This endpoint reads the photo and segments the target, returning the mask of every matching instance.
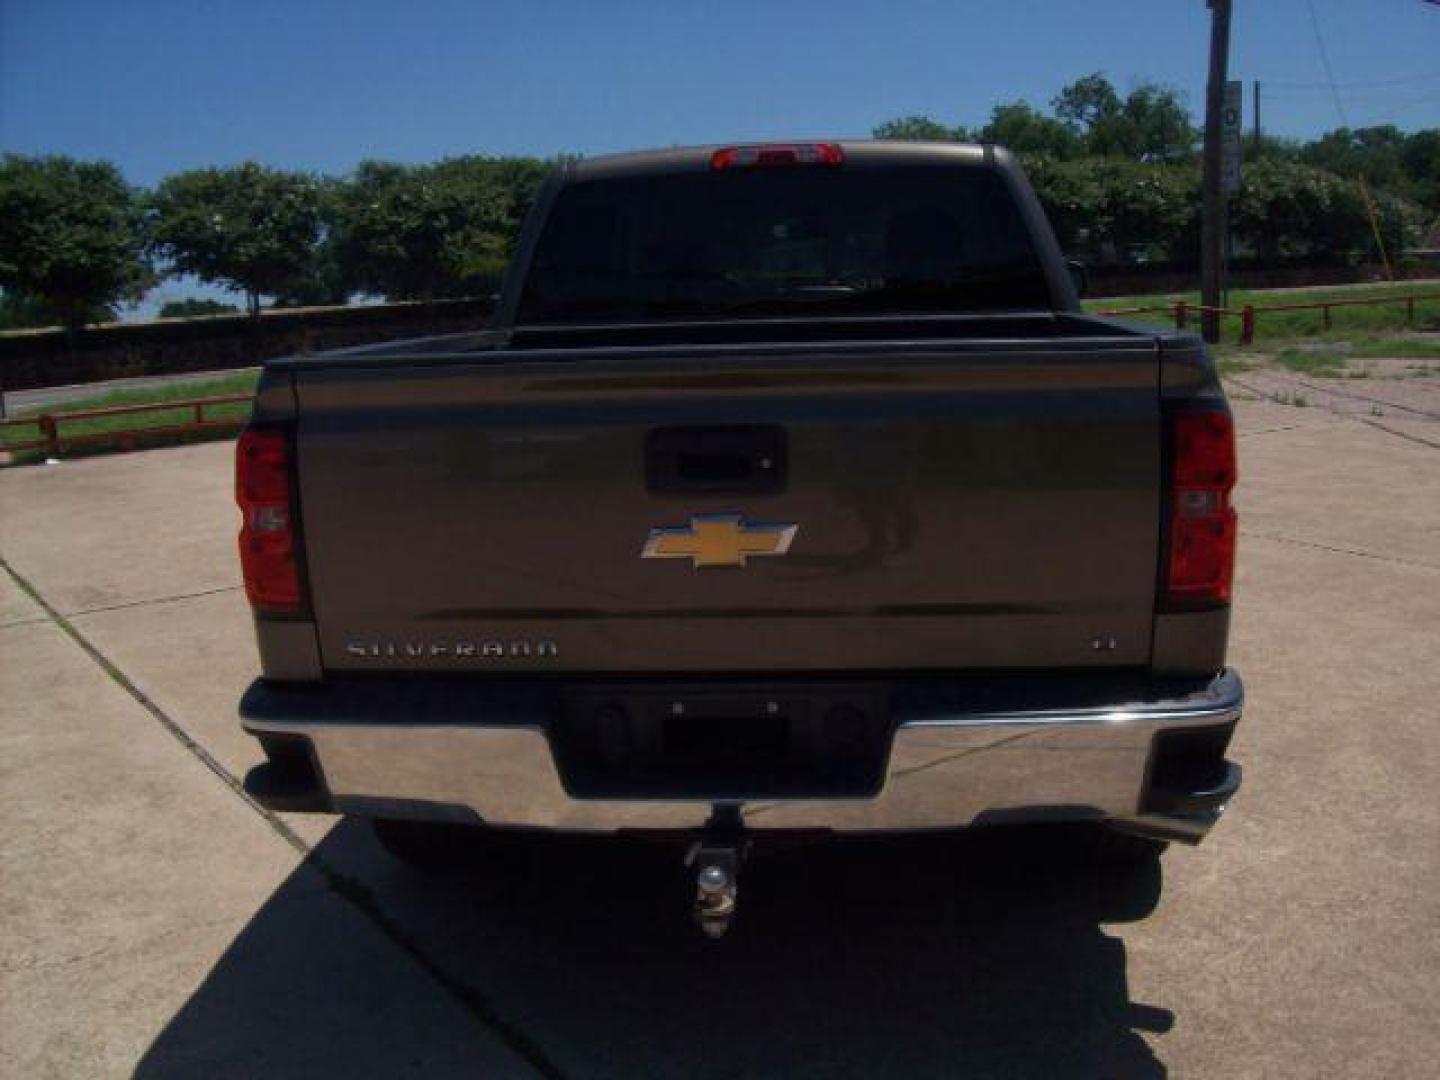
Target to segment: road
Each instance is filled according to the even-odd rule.
[[[1007,852],[1000,832],[966,838],[832,844],[759,854],[746,871],[740,924],[724,943],[705,942],[687,922],[685,880],[670,848],[538,840],[502,847],[489,870],[426,886],[384,857],[362,826],[323,818],[265,815],[239,793],[237,780],[258,756],[234,720],[235,701],[257,667],[234,560],[229,444],[186,447],[0,471],[0,815],[0,1070],[7,1076],[462,1075],[600,1077],[669,1076],[1432,1076],[1440,1050],[1433,1009],[1440,977],[1440,663],[1440,422],[1411,415],[1392,432],[1330,409],[1241,400],[1241,552],[1232,651],[1251,695],[1233,752],[1246,768],[1246,788],[1203,848],[1171,850],[1158,873],[1129,882],[1097,875],[1030,840]]]

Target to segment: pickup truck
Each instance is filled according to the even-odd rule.
[[[672,149],[564,162],[540,189],[487,329],[268,362],[237,455],[240,551],[262,666],[239,711],[266,758],[246,777],[247,792],[269,808],[367,817],[390,852],[417,866],[437,866],[484,828],[656,833],[688,843],[700,924],[718,936],[734,911],[736,874],[747,846],[762,834],[899,832],[1040,821],[1083,822],[1115,859],[1152,860],[1168,841],[1200,842],[1240,784],[1226,751],[1242,709],[1242,681],[1224,665],[1236,540],[1234,426],[1213,365],[1197,337],[1087,317],[1045,216],[1014,158],[993,146],[850,141]]]

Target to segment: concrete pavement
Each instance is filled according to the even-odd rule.
[[[668,848],[554,841],[502,845],[489,872],[426,886],[389,862],[357,824],[260,814],[232,786],[257,755],[234,721],[234,702],[256,667],[232,552],[228,443],[0,471],[0,554],[50,610],[0,574],[0,807],[9,826],[0,836],[0,1067],[6,1075],[414,1073],[594,1076],[870,1075],[1120,1076],[1429,1075],[1440,1052],[1430,1007],[1440,980],[1440,754],[1433,732],[1440,709],[1440,458],[1431,447],[1323,409],[1240,401],[1242,549],[1232,655],[1251,691],[1234,754],[1246,766],[1246,790],[1204,848],[1171,850],[1161,875],[1122,886],[1036,850],[1007,854],[993,838],[835,844],[759,855],[747,870],[743,921],[721,946],[702,941],[685,919],[685,885]],[[831,899],[816,904],[814,882],[831,882]]]

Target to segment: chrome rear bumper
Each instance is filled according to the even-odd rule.
[[[1243,707],[1243,683],[1228,670],[1207,683],[1153,688],[1111,705],[1094,704],[1095,693],[1081,694],[1071,706],[1039,694],[1034,704],[974,707],[973,685],[963,682],[897,686],[891,711],[895,733],[882,788],[871,797],[737,800],[746,827],[765,830],[908,831],[1038,820],[1101,821],[1145,835],[1197,844],[1219,818],[1240,783],[1240,768],[1223,760],[1224,748]],[[247,791],[274,809],[460,821],[572,831],[699,830],[710,816],[714,800],[578,798],[566,791],[551,748],[545,687],[482,687],[416,683],[387,689],[255,683],[241,704],[244,728],[261,739],[272,760],[247,776]]]

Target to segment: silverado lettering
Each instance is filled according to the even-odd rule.
[[[451,657],[456,659],[487,658],[554,658],[559,656],[559,649],[555,642],[544,640],[475,641],[471,640],[419,642],[366,641],[351,641],[346,644],[346,651],[349,656],[362,659],[374,659],[403,657],[414,658],[438,658]]]

